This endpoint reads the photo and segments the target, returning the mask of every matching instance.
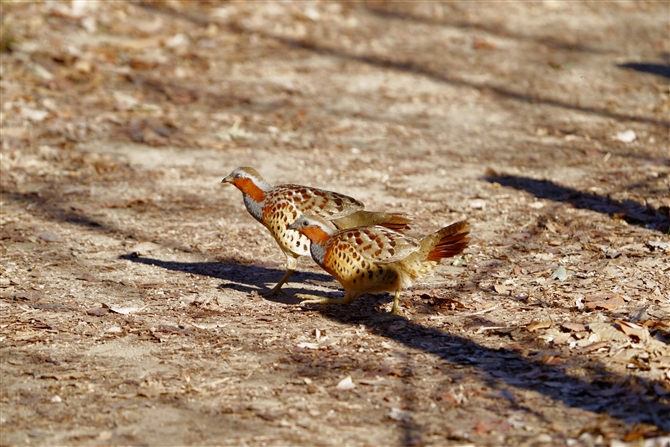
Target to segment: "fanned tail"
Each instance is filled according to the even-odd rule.
[[[349,215],[332,221],[339,229],[346,229],[363,226],[372,226],[377,225],[385,227],[395,231],[402,231],[410,228],[409,224],[413,221],[412,217],[404,214],[366,211],[360,210]]]
[[[429,252],[426,260],[439,262],[441,259],[455,256],[461,253],[468,247],[469,240],[469,224],[465,221],[461,221],[450,225],[427,237],[426,240],[440,237],[434,246]]]

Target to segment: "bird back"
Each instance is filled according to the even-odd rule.
[[[377,212],[360,210],[346,216],[332,220],[338,229],[347,229],[357,227],[365,227],[379,225],[395,231],[402,231],[410,228],[409,224],[413,221],[412,217],[404,214],[395,213]]]

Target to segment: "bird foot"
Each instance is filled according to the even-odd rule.
[[[320,304],[324,305],[324,310],[328,304],[347,304],[342,298],[329,298],[306,294],[296,294],[296,298],[297,297],[303,300],[300,304],[302,305],[309,304]]]
[[[276,295],[281,291],[281,287],[274,287],[274,288],[270,290],[265,292],[259,293],[260,296],[267,297],[271,297]]]
[[[264,297],[269,297],[277,295],[281,290],[282,286],[286,283],[289,278],[294,272],[295,268],[291,269],[288,269],[280,281],[270,290],[259,294]]]
[[[403,314],[399,307],[394,304],[394,305],[389,315],[394,316],[402,316]]]
[[[402,312],[398,311],[393,311],[389,312],[374,312],[372,319],[373,324],[380,324],[389,323],[394,321],[398,321],[399,317],[403,318]]]

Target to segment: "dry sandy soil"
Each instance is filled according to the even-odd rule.
[[[670,187],[668,3],[651,1],[593,2],[427,3],[355,2],[339,3],[59,2],[2,2],[2,193],[0,287],[0,445],[288,445],[669,446],[670,423]],[[420,236],[462,218],[472,225],[472,243],[464,255],[445,263],[402,295],[403,317],[384,317],[393,302],[390,295],[365,295],[348,307],[300,305],[295,293],[341,294],[338,283],[305,258],[281,295],[268,299],[259,296],[283,274],[283,257],[268,233],[246,213],[238,190],[219,182],[237,166],[254,166],[271,182],[313,185],[352,195],[373,209],[411,213],[416,219],[410,234]]]

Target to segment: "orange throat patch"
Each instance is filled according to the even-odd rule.
[[[233,181],[234,186],[244,193],[248,195],[255,201],[259,203],[265,199],[265,192],[258,188],[251,179],[245,178],[238,178]]]
[[[319,227],[310,227],[301,231],[312,243],[324,246],[328,240],[330,236],[324,230]]]

